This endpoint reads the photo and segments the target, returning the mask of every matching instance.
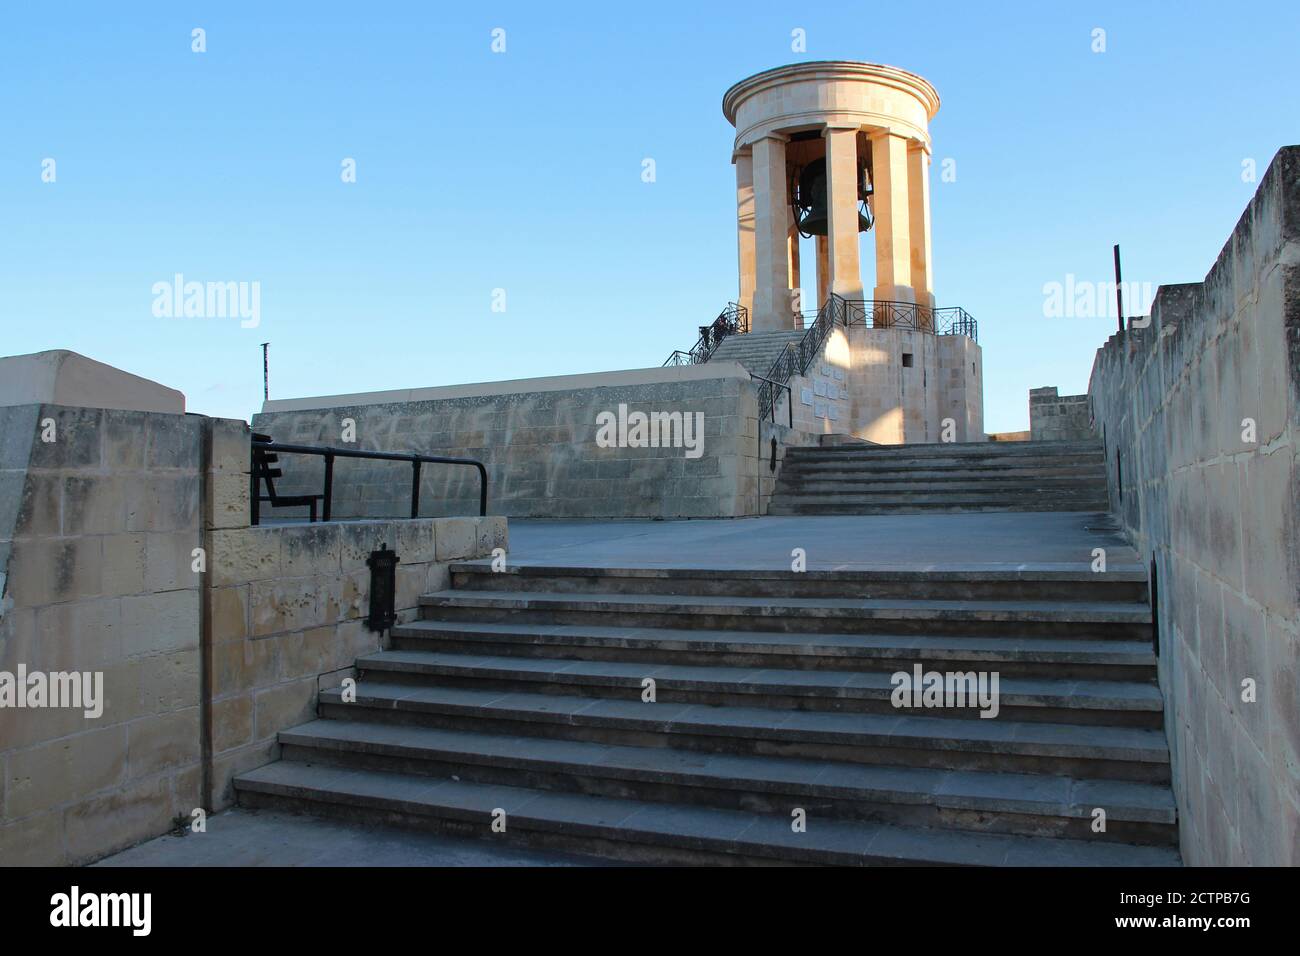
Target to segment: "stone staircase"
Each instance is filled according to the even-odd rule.
[[[802,329],[744,333],[730,336],[722,341],[710,357],[708,361],[738,361],[751,372],[760,376],[766,376],[786,344],[798,345],[805,333]]]
[[[321,693],[317,720],[280,734],[282,760],[236,778],[239,803],[390,823],[648,863],[954,864],[959,865],[1177,865],[1176,824],[1144,577],[1140,572],[985,571],[746,571],[522,566],[495,574],[485,561],[452,566],[451,589],[424,596],[421,620],[393,629],[390,649],[359,659],[355,702],[333,689]],[[1000,681],[1000,714],[988,720],[969,708],[895,709],[890,675],[919,665],[926,671],[996,671]],[[1091,829],[1096,808],[1105,810],[1105,832]],[[791,825],[800,809],[807,816],[804,833]],[[655,702],[645,701],[647,679],[654,681]],[[504,811],[505,833],[490,827]]]
[[[768,513],[772,515],[871,514],[923,512],[1026,511],[1104,511],[1108,510],[1104,453],[1099,442],[978,442],[892,446],[844,445],[829,447],[795,447],[787,450]]]

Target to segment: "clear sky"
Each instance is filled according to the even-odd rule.
[[[270,340],[272,397],[412,387],[651,366],[684,347],[737,291],[732,133],[720,110],[722,93],[739,78],[792,61],[846,58],[888,63],[925,75],[940,91],[932,175],[933,259],[939,305],[962,305],[980,321],[987,429],[1027,428],[1027,389],[1043,385],[1085,391],[1093,353],[1115,326],[1112,315],[1045,317],[1044,284],[1111,280],[1111,244],[1122,243],[1126,280],[1152,285],[1202,279],[1257,185],[1243,180],[1244,160],[1263,172],[1279,146],[1300,142],[1300,3],[948,3],[517,3],[76,3],[4,1],[0,16],[0,355],[65,347],[185,391],[192,411],[247,419],[261,404],[261,342]],[[154,285],[179,273],[194,281],[260,283],[260,326],[242,329],[239,319],[156,317]],[[206,53],[192,52],[192,29],[206,30]],[[356,183],[341,181],[346,158],[356,160]],[[792,52],[793,30],[805,31],[807,52]],[[492,52],[493,29],[505,30],[505,53]],[[655,182],[642,181],[643,159],[655,160]],[[942,160],[954,160],[955,181],[941,181]],[[505,290],[505,312],[493,311],[495,289]],[[1105,52],[1094,52],[1096,28],[1105,30]]]

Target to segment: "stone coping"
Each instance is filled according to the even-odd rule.
[[[57,349],[23,355],[0,357],[0,406],[39,404],[174,414],[185,414],[185,398],[182,392],[65,349]]]
[[[503,395],[668,383],[715,379],[750,379],[750,373],[739,362],[711,362],[701,365],[678,366],[543,377],[493,382],[331,395],[266,401],[261,409],[263,413],[297,411],[325,408],[447,400]]]
[[[921,76],[893,66],[868,62],[841,60],[825,60],[790,64],[766,70],[741,80],[728,89],[723,98],[723,114],[734,127],[737,111],[741,101],[759,91],[793,81],[811,78],[834,80],[865,80],[900,89],[912,94],[926,106],[928,118],[932,119],[940,107],[940,98],[936,88]]]

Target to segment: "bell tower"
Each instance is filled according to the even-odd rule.
[[[815,237],[818,307],[833,293],[847,300],[866,300],[859,256],[859,234],[874,234],[876,280],[870,299],[934,307],[930,251],[929,168],[931,144],[927,125],[939,108],[939,95],[925,79],[895,67],[849,61],[822,61],[790,65],[761,72],[734,85],[724,96],[723,113],[737,130],[733,153],[737,179],[739,302],[750,310],[752,329],[766,331],[799,327],[797,291],[801,287],[800,238]]]

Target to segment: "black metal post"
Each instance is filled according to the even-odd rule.
[[[263,351],[264,381],[264,400],[269,400],[269,360],[268,356],[269,342],[260,343]]]
[[[421,462],[417,459],[412,462],[413,470],[412,485],[411,508],[411,519],[417,518],[419,513],[420,482],[421,474]]]
[[[333,474],[335,456],[331,453],[326,453],[325,458],[323,502],[322,506],[323,514],[322,521],[327,522],[331,521]]]
[[[250,471],[250,526],[258,526],[260,521],[260,500],[259,479],[255,452],[251,454]]]
[[[1121,269],[1120,246],[1116,243],[1113,248],[1114,265],[1118,322],[1118,330],[1121,334],[1125,329],[1125,320],[1123,302]]]

